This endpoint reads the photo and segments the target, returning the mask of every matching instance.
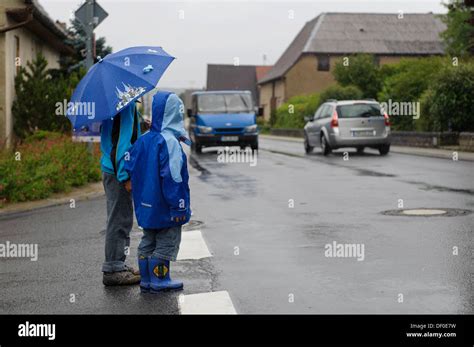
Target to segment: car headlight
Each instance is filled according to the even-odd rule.
[[[213,130],[213,128],[212,127],[202,126],[197,126],[198,129],[200,133],[207,134],[212,132]]]
[[[245,132],[248,133],[252,133],[257,132],[258,127],[255,123],[255,125],[253,125],[245,127]]]

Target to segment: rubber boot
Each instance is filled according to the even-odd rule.
[[[183,290],[183,282],[175,281],[170,278],[170,261],[167,260],[150,257],[149,260],[150,291],[152,293],[158,293],[164,291]]]
[[[150,290],[150,274],[149,270],[148,257],[142,256],[140,255],[138,258],[138,262],[140,275],[141,279],[140,284],[140,289],[142,293],[148,293]]]

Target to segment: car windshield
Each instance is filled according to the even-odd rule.
[[[224,94],[219,94],[203,94],[198,96],[198,111],[201,113],[221,113],[248,112],[252,112],[252,100],[251,95],[246,93]]]
[[[352,118],[373,117],[378,117],[382,116],[381,109],[379,105],[374,103],[368,103],[366,104],[357,104],[343,105],[337,106],[337,112],[339,118]]]

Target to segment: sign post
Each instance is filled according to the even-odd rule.
[[[93,66],[95,55],[95,41],[94,30],[109,14],[94,0],[86,0],[75,12],[75,17],[82,25],[86,34],[86,44],[85,51],[86,49],[85,66],[87,71]],[[86,129],[74,132],[73,137],[73,141],[80,142],[88,142],[89,149],[92,153],[92,142],[100,142],[100,122],[93,123]]]

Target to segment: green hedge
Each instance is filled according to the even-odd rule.
[[[320,103],[320,98],[319,94],[313,94],[309,95],[296,96],[291,98],[285,103],[280,106],[276,111],[275,116],[276,120],[273,126],[275,128],[301,128],[305,126],[304,117],[314,113]]]
[[[423,101],[424,105],[423,109],[426,109],[428,114],[432,117],[434,130],[447,130],[459,132],[464,131],[474,131],[474,63],[469,64],[462,64],[457,67],[450,67],[444,69],[438,74]]]
[[[429,87],[432,86],[437,75],[445,66],[449,65],[448,59],[439,57],[433,57],[429,58],[409,58],[401,59],[398,63],[389,65],[391,70],[384,80],[382,89],[378,96],[379,102],[387,102],[389,99],[393,102],[421,102],[422,97]],[[391,116],[392,129],[396,130],[421,130],[428,131],[432,124],[432,121],[428,119],[429,115],[424,112],[418,120],[414,120],[411,116]]]
[[[346,99],[358,99],[362,98],[362,93],[358,88],[353,86],[343,87],[336,85],[330,87],[320,94],[318,93],[308,95],[296,96],[290,99],[276,110],[276,121],[273,127],[276,128],[303,128],[305,124],[304,117],[307,116],[313,115],[319,106],[328,99],[337,99],[341,100]]]
[[[100,180],[99,147],[94,147],[94,155],[90,154],[85,143],[72,143],[71,137],[62,134],[43,131],[38,131],[27,139],[13,151],[4,151],[0,153],[0,206],[6,203],[26,201],[47,198],[53,193],[64,192],[87,183]]]

